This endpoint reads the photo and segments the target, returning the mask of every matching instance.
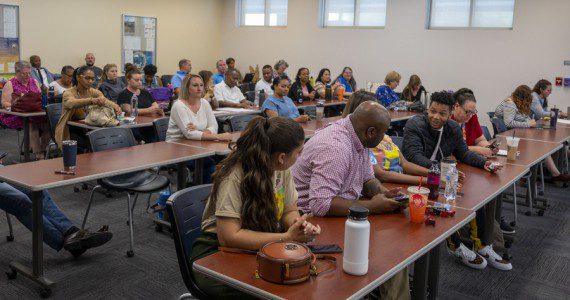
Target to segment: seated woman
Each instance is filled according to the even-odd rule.
[[[116,103],[119,95],[125,88],[125,84],[122,80],[118,79],[118,70],[116,64],[106,64],[103,69],[103,73],[100,84],[98,88],[103,94],[106,98]]]
[[[19,61],[14,64],[15,72],[14,77],[7,81],[2,89],[1,106],[3,109],[10,110],[12,106],[12,101],[14,96],[21,95],[28,93],[37,93],[37,100],[41,102],[40,89],[40,85],[31,75],[31,66],[29,62],[25,61]],[[47,121],[45,117],[32,117],[28,119],[30,120],[29,133],[30,146],[37,160],[45,158],[45,150],[49,143],[50,139],[50,132]],[[0,123],[4,124],[8,129],[23,129],[23,119],[22,117],[0,113]]]
[[[281,59],[282,60],[277,61],[274,66],[274,73],[273,77],[277,77],[283,75],[287,76],[286,71],[286,70],[289,66],[289,65],[285,60]]]
[[[72,80],[74,68],[71,66],[67,65],[62,68],[61,73],[61,78],[50,83],[49,87],[53,87],[54,89],[54,96],[61,95],[67,90],[71,88],[72,86]]]
[[[274,94],[265,100],[261,109],[268,117],[274,117],[278,116],[290,118],[297,122],[302,123],[307,122],[310,118],[306,115],[300,115],[298,109],[293,102],[287,95],[289,91],[290,82],[288,77],[284,74],[273,79],[272,89],[274,90]]]
[[[540,79],[535,85],[533,89],[532,96],[531,110],[533,114],[535,120],[543,119],[545,117],[553,117],[554,113],[548,109],[548,102],[547,97],[551,94],[552,90],[552,83],[545,79]],[[567,113],[560,111],[559,114],[562,117],[567,117]]]
[[[144,79],[143,83],[143,87],[146,89],[152,89],[160,87],[164,86],[161,80],[158,76],[156,76],[157,72],[157,68],[156,66],[152,64],[148,64],[143,67]]]
[[[386,76],[384,81],[385,85],[380,86],[377,90],[375,95],[378,100],[384,107],[389,108],[395,102],[401,101],[399,97],[394,90],[397,88],[401,79],[401,75],[395,71],[390,71]]]
[[[406,100],[410,106],[414,102],[421,102],[421,95],[427,92],[426,91],[423,85],[419,76],[415,74],[411,75],[408,83],[401,93],[401,100]]]
[[[311,85],[310,80],[310,73],[308,68],[303,67],[299,69],[295,78],[295,82],[292,85],[289,90],[288,97],[292,99],[296,103],[301,98],[306,101],[310,101],[315,99],[315,95],[316,93]]]
[[[324,69],[321,69],[315,82],[314,90],[316,91],[317,97],[321,99],[325,99],[326,87],[327,85],[331,85],[331,91],[333,92],[341,85],[339,81],[333,82],[335,83],[332,82],[330,70],[326,68],[322,68]]]
[[[337,82],[344,87],[345,91],[344,95],[345,97],[349,97],[352,93],[356,91],[357,87],[356,82],[353,76],[353,72],[351,68],[347,66],[348,67],[344,67],[342,73],[335,78],[335,83]]]
[[[507,128],[523,128],[536,127],[536,121],[530,117],[531,111],[532,95],[532,91],[527,85],[521,85],[515,89],[511,96],[501,102],[495,111],[495,118],[503,119],[504,122]],[[547,157],[544,162],[548,170],[552,175],[551,179],[555,182],[570,182],[570,175],[561,173],[558,169],[552,157]]]
[[[214,110],[218,108],[219,104],[214,95],[213,73],[211,71],[203,70],[198,73],[199,76],[201,76],[204,82],[204,92],[203,99],[207,100],[210,105]]]
[[[191,264],[197,260],[217,252],[219,246],[251,250],[256,251],[269,242],[284,241],[308,242],[314,240],[320,233],[320,227],[307,222],[308,215],[300,216],[297,206],[297,194],[290,170],[303,148],[305,135],[301,126],[288,118],[277,117],[271,118],[256,117],[249,122],[245,131],[233,146],[234,150],[222,161],[213,176],[213,187],[202,218],[202,233],[194,243],[191,256]],[[230,298],[234,299],[253,298],[228,286],[222,285],[217,281],[194,272],[194,277],[199,288],[214,299]]]
[[[74,72],[72,82],[72,88],[63,93],[62,108],[62,115],[56,127],[55,134],[56,142],[60,148],[63,140],[71,139],[78,141],[78,147],[85,149],[89,149],[89,144],[84,133],[81,129],[74,127],[68,127],[67,122],[74,120],[80,120],[86,118],[86,112],[85,108],[91,105],[105,106],[114,109],[117,114],[121,114],[121,109],[117,104],[105,98],[102,92],[92,87],[95,77],[93,70],[87,66],[78,67]]]

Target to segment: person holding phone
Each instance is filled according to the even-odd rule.
[[[219,165],[213,176],[213,188],[207,201],[202,220],[202,234],[195,241],[192,249],[191,262],[217,252],[219,246],[256,251],[269,242],[282,241],[308,242],[314,240],[321,232],[320,227],[307,221],[308,215],[301,217],[297,205],[297,193],[290,170],[303,150],[305,137],[302,127],[291,119],[282,117],[266,118],[258,116],[251,120],[237,142],[232,145],[233,150]],[[236,299],[251,298],[239,291],[194,271],[194,277],[199,288],[211,297],[217,299]]]

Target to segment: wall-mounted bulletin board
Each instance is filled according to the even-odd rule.
[[[14,5],[8,5],[0,4],[0,74],[14,74],[14,64],[20,60],[20,51],[19,28],[19,7]]]
[[[156,37],[157,19],[153,17],[132,16],[123,14],[122,17],[122,63],[123,73],[125,63],[131,63],[137,65],[141,71],[143,67],[148,64],[156,64]]]

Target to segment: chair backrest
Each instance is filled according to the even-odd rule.
[[[163,84],[163,86],[166,86],[170,84],[171,82],[171,78],[172,80],[173,75],[162,75],[161,78],[161,80]]]
[[[500,133],[504,132],[508,130],[505,124],[503,119],[497,118],[492,118],[491,121],[493,125],[494,132],[496,133]]]
[[[48,120],[48,124],[52,138],[55,142],[55,130],[58,123],[61,117],[62,113],[62,104],[60,103],[56,103],[54,104],[48,104],[45,109]]]
[[[236,115],[238,116],[233,116],[229,119],[230,123],[230,128],[232,132],[241,131],[245,130],[249,121],[255,117],[255,115]]]
[[[247,91],[245,94],[246,99],[249,101],[254,102],[255,100],[255,91]]]
[[[488,139],[488,141],[492,139],[492,135],[490,133],[489,128],[488,130],[487,126],[481,126],[482,131],[484,136],[487,141]]]
[[[487,112],[487,115],[491,118],[489,119],[493,119],[495,114],[495,112]]]
[[[92,152],[122,148],[126,147],[135,146],[137,143],[130,128],[114,127],[109,128],[103,128],[91,131],[87,133],[90,143]]]
[[[162,118],[156,119],[153,121],[153,125],[155,132],[156,136],[158,137],[158,141],[165,141],[168,128],[169,121],[169,117],[166,117]]]
[[[403,146],[403,142],[404,138],[399,136],[390,136],[390,137],[395,145],[402,151]]]
[[[199,289],[195,282],[190,265],[190,259],[194,242],[201,233],[201,227],[202,217],[208,195],[210,194],[212,188],[212,184],[206,184],[187,188],[177,192],[170,197],[166,204],[174,240],[179,265],[183,280],[186,286],[192,295],[199,299],[205,299],[209,298],[206,294]]]
[[[304,114],[314,117],[316,117],[316,106],[308,106],[303,108]]]

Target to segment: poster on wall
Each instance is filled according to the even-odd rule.
[[[19,25],[18,6],[10,5],[4,5],[0,4],[0,74],[3,74],[0,79],[0,85],[13,75],[15,71],[14,66],[16,62],[20,59],[19,32]]]
[[[124,63],[130,63],[135,64],[140,69],[149,64],[156,64],[156,37],[157,19],[153,17],[144,17],[140,16],[122,15],[122,53],[123,63],[122,67],[124,73]]]

